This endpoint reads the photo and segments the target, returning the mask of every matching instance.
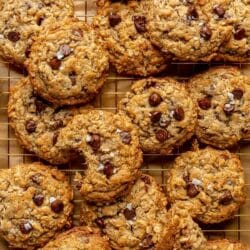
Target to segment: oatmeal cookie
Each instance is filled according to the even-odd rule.
[[[84,157],[86,164],[83,174],[78,173],[75,179],[81,193],[86,200],[101,202],[110,201],[124,193],[135,179],[137,178],[142,161],[142,153],[139,145],[139,141],[137,131],[127,117],[118,114],[114,114],[106,111],[92,110],[80,115],[75,116],[71,122],[60,132],[57,145],[66,150],[74,150]]]
[[[64,250],[108,250],[112,249],[110,248],[107,240],[100,235],[99,231],[93,228],[87,227],[76,227],[57,236],[56,239],[51,241],[44,247],[40,250],[59,250],[57,249]]]
[[[39,157],[53,164],[61,164],[69,162],[74,156],[71,152],[67,152],[59,148],[56,144],[60,130],[71,120],[74,115],[80,112],[81,108],[62,108],[52,104],[39,97],[32,87],[29,78],[23,78],[11,89],[10,93],[8,107],[8,113],[10,124],[13,129],[18,140],[23,147],[34,153]]]
[[[220,240],[209,240],[205,245],[204,250],[248,250],[250,249],[249,247],[238,242],[236,242],[230,241],[226,239],[222,239]]]
[[[198,111],[198,124],[196,130],[196,135],[201,142],[220,148],[227,148],[234,145],[243,137],[247,136],[249,133],[250,101],[250,77],[242,74],[237,68],[231,67],[217,67],[209,70],[192,78],[189,85],[190,93],[197,105]]]
[[[173,54],[178,60],[185,61],[210,61],[216,54],[220,45],[230,36],[232,28],[224,18],[213,18],[214,10],[211,6],[213,3],[214,7],[219,2],[224,2],[226,1],[196,0],[187,1],[179,0],[150,0],[152,5],[151,9],[148,13],[148,24],[147,26],[151,41],[156,45],[164,52]]]
[[[32,84],[37,92],[45,99],[59,105],[69,105],[89,102],[98,94],[106,79],[108,67],[108,56],[107,52],[103,47],[101,39],[96,33],[91,26],[84,22],[77,19],[68,19],[52,25],[39,36],[33,44],[31,48],[31,52],[26,64],[30,75]]]
[[[135,183],[132,188],[130,193],[126,196],[120,199],[115,203],[103,206],[83,206],[81,220],[83,224],[96,225],[102,230],[103,234],[107,236],[113,249],[125,250],[154,249],[156,250],[163,249],[167,242],[165,240],[165,229],[168,223],[167,212],[167,201],[165,195],[152,176],[146,175],[142,175]]]
[[[183,143],[193,135],[197,119],[197,114],[195,106],[184,85],[171,78],[164,78],[160,79],[152,78],[140,80],[133,84],[131,88],[131,92],[127,93],[125,98],[120,101],[119,110],[127,115],[139,130],[139,137],[142,148],[145,152],[166,154],[171,152],[173,148],[181,146]]]
[[[21,164],[8,169],[2,169],[0,172],[0,235],[9,242],[10,246],[18,248],[30,249],[34,249],[46,243],[65,228],[71,226],[71,216],[73,207],[71,202],[73,198],[73,192],[64,174],[58,170],[49,167],[36,162],[37,163]]]
[[[111,62],[119,73],[142,76],[146,76],[158,73],[162,71],[166,68],[166,60],[162,53],[151,44],[146,34],[146,25],[147,21],[144,13],[147,12],[147,0],[135,1],[137,0],[121,1],[100,0],[98,3],[98,8],[97,15],[94,19],[93,24],[104,40],[110,55],[110,60]]]
[[[16,64],[21,67],[29,55],[30,51],[30,47],[33,41],[34,37],[51,23],[61,20],[67,17],[72,17],[74,13],[73,0],[56,0],[58,1],[50,0],[0,0],[0,54],[4,59]]]
[[[243,169],[240,161],[237,156],[227,151],[218,150],[209,148],[192,152],[187,152],[178,157],[175,162],[172,170],[171,168],[167,182],[167,193],[170,203],[181,202],[189,209],[193,217],[206,224],[214,223],[218,223],[233,217],[241,206],[245,203],[246,198],[245,181]]]

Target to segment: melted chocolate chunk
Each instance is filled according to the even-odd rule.
[[[114,168],[110,162],[106,162],[104,165],[103,173],[105,174],[108,179],[112,176],[114,172]]]
[[[27,234],[31,232],[33,228],[32,224],[30,222],[26,222],[19,225],[19,227],[20,231],[24,234]]]
[[[159,142],[164,142],[168,139],[169,135],[169,134],[166,130],[162,129],[160,129],[155,132],[156,138]]]
[[[134,208],[128,209],[130,208],[125,208],[123,212],[124,215],[127,220],[133,220],[135,218],[136,214],[136,212]]]
[[[219,198],[219,203],[223,205],[228,205],[233,199],[231,192],[228,190],[220,197]]]
[[[154,111],[150,112],[150,118],[152,123],[155,123],[160,121],[162,114],[160,111]]]
[[[61,65],[61,61],[55,57],[51,59],[49,63],[50,67],[54,70],[58,70],[59,69]]]
[[[211,38],[212,34],[212,32],[208,25],[204,24],[201,29],[200,32],[201,37],[205,39],[205,40],[209,40]]]
[[[182,107],[177,107],[174,111],[174,115],[173,115],[176,120],[178,121],[182,121],[185,117],[185,113]]]
[[[244,93],[243,90],[239,89],[235,89],[232,91],[232,95],[233,94],[235,99],[240,100],[243,96]]]
[[[234,34],[234,38],[237,40],[241,40],[245,38],[246,36],[246,30],[238,25],[235,27]]]
[[[199,107],[204,110],[207,110],[211,108],[211,99],[208,97],[204,97],[203,99],[199,99],[198,102]]]
[[[199,194],[199,190],[197,189],[196,185],[195,185],[192,183],[188,183],[186,186],[187,193],[190,198],[192,198],[198,195]]]
[[[15,31],[10,31],[7,35],[7,37],[10,41],[15,42],[19,41],[20,39],[20,33]]]
[[[157,93],[152,93],[150,96],[148,102],[149,100],[149,104],[153,107],[158,106],[162,101],[162,97]]]
[[[198,18],[199,16],[197,11],[194,5],[190,5],[188,8],[187,13],[187,19],[190,20],[194,20]]]
[[[146,18],[143,16],[133,16],[133,19],[136,30],[140,33],[142,33],[146,32]]]
[[[109,16],[109,23],[111,27],[115,27],[117,25],[121,22],[121,17],[117,14],[111,13]]]
[[[52,211],[56,212],[54,213],[59,213],[63,211],[64,207],[64,205],[62,201],[60,200],[56,200],[51,203],[51,207]]]
[[[105,229],[105,223],[103,218],[97,218],[96,217],[95,222],[98,226],[99,227],[103,229],[104,227]]]
[[[28,133],[32,133],[36,131],[36,129],[37,125],[35,121],[31,120],[27,120],[29,121],[26,121],[25,128],[26,126],[26,130]]]
[[[87,143],[94,149],[92,150],[98,150],[100,148],[101,144],[101,137],[97,134],[92,134],[91,136],[91,140]]]
[[[223,18],[225,14],[225,11],[223,7],[219,6],[215,6],[213,10],[216,15],[217,15],[221,18]]]
[[[44,195],[42,194],[35,194],[33,197],[33,201],[37,206],[41,206],[43,203],[44,199]]]

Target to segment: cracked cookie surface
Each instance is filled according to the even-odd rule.
[[[211,6],[224,1],[207,1],[193,0],[189,1],[177,0],[151,0],[151,11],[148,12],[148,31],[151,41],[160,48],[163,52],[172,54],[176,57],[175,59],[183,61],[210,61],[216,54],[220,45],[229,37],[232,29],[225,19],[221,18],[213,18],[214,10]]]
[[[102,206],[83,206],[81,218],[83,224],[90,224],[98,226],[102,230],[103,234],[107,236],[113,249],[133,250],[146,249],[165,249],[165,228],[168,222],[167,215],[167,201],[165,196],[161,189],[152,176],[143,174],[135,183],[132,188],[130,193],[113,204]]]
[[[250,83],[250,77],[242,74],[237,68],[231,67],[216,67],[196,76],[190,80],[189,87],[190,93],[198,108],[198,124],[196,130],[196,135],[201,142],[220,148],[227,148],[232,146],[238,142],[242,138],[249,136],[249,123],[250,111],[249,113],[250,105],[250,93],[249,89]]]
[[[64,174],[58,170],[51,168],[40,163],[33,163],[29,164],[23,164],[17,165],[8,169],[2,169],[0,172],[0,233],[3,238],[9,242],[10,246],[27,249],[34,249],[45,244],[59,232],[71,225],[71,216],[73,208],[71,202],[73,198],[73,192]]]
[[[76,115],[73,119],[60,133],[57,145],[66,150],[74,150],[85,159],[86,167],[82,173],[77,173],[75,179],[82,195],[86,199],[91,201],[102,202],[111,201],[120,196],[127,191],[133,181],[138,177],[140,168],[142,161],[142,153],[139,144],[138,134],[136,129],[131,123],[127,117],[119,114],[114,114],[106,111],[90,110],[80,115]]]
[[[70,0],[61,0],[57,1],[49,0],[1,0],[0,3],[0,55],[5,59],[17,64],[17,65],[22,66],[24,62],[27,58],[30,52],[30,47],[33,41],[34,36],[38,35],[40,31],[48,25],[68,17],[72,17],[74,9],[73,2]]]
[[[65,21],[59,22],[52,25],[42,33],[40,35],[33,44],[31,48],[31,52],[29,58],[26,63],[31,79],[32,84],[40,96],[53,103],[60,105],[69,105],[81,103],[86,103],[90,101],[98,94],[106,79],[108,67],[109,67],[107,51],[103,47],[101,39],[96,33],[91,26],[84,22],[77,19],[66,19]]]
[[[147,0],[138,1],[132,0],[121,2],[114,2],[107,0],[100,0],[98,3],[98,8],[97,15],[94,19],[93,24],[102,37],[109,52],[111,62],[119,73],[142,76],[146,76],[158,73],[162,71],[166,68],[166,61],[162,53],[151,44],[146,34],[146,25],[147,21],[144,13],[147,12]]]
[[[170,171],[167,181],[167,194],[171,203],[179,202],[183,202],[195,218],[202,222],[207,224],[214,223],[218,223],[233,217],[241,206],[245,203],[246,198],[245,181],[244,173],[240,161],[237,156],[227,151],[218,150],[210,148],[205,149],[192,152],[187,152],[178,157],[175,162],[173,167]]]
[[[39,157],[53,164],[63,164],[69,162],[74,155],[72,153],[66,152],[59,148],[56,144],[59,131],[72,119],[74,115],[80,112],[81,108],[62,108],[52,104],[39,97],[32,87],[29,78],[23,78],[11,89],[8,106],[8,115],[10,120],[10,124],[13,129],[18,140],[23,147],[34,153]]]
[[[195,105],[185,88],[185,86],[171,78],[164,78],[160,79],[150,78],[149,79],[139,80],[132,85],[131,90],[119,103],[119,110],[128,116],[138,129],[140,142],[143,150],[146,152],[166,154],[171,152],[176,147],[180,146],[193,135],[195,127],[197,121],[197,117]]]
[[[108,250],[112,249],[109,246],[108,241],[101,236],[98,230],[88,227],[76,227],[72,229],[61,234],[56,237],[56,239],[51,241],[44,247],[40,250],[59,250],[57,249],[64,250]]]

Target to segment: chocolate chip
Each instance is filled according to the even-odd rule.
[[[51,129],[56,130],[63,127],[64,125],[63,121],[61,120],[56,120],[50,127]]]
[[[183,179],[186,183],[189,183],[190,182],[190,178],[189,175],[185,175],[184,174]]]
[[[124,144],[130,144],[132,139],[131,136],[132,135],[128,132],[124,131],[123,130],[120,134],[121,139]]]
[[[112,12],[109,16],[109,23],[111,27],[115,27],[117,25],[121,22],[121,17],[117,14],[113,14]]]
[[[244,28],[241,28],[238,24],[235,28],[234,33],[234,38],[237,40],[241,40],[246,37],[246,32]]]
[[[41,206],[43,204],[44,198],[43,194],[35,194],[33,197],[33,201],[37,206]]]
[[[136,216],[136,212],[134,208],[128,209],[130,208],[125,208],[123,212],[124,215],[127,220],[131,220]]]
[[[227,116],[228,116],[232,115],[233,111],[234,113],[235,105],[231,103],[226,103],[223,108],[224,111]]]
[[[10,41],[14,42],[18,42],[16,41],[20,40],[20,33],[15,31],[10,31],[7,35],[7,37]]]
[[[53,147],[57,142],[59,134],[59,131],[57,131],[53,134],[52,141],[52,142]]]
[[[96,217],[95,222],[98,226],[98,227],[103,228],[105,228],[105,223],[103,219],[101,218],[97,218]]]
[[[194,183],[189,183],[186,185],[187,195],[191,198],[192,198],[198,195],[199,194],[199,190],[197,189],[196,185],[192,184]]]
[[[190,5],[188,8],[187,13],[187,19],[190,20],[194,20],[198,18],[199,16],[197,11],[194,5]]]
[[[50,67],[54,70],[58,70],[59,69],[61,65],[61,61],[59,60],[55,57],[51,59],[49,63]]]
[[[26,47],[25,54],[26,58],[28,58],[31,52],[31,45],[29,45]]]
[[[153,237],[150,235],[146,235],[146,236],[143,241],[142,241],[140,245],[141,249],[148,249],[153,247],[154,245],[153,241]]]
[[[37,125],[35,121],[31,120],[30,120],[26,121],[26,122],[25,126],[28,133],[32,133],[36,131],[36,129]]]
[[[144,175],[142,177],[141,175],[141,180],[146,184],[150,184],[151,182],[149,177]]]
[[[204,24],[206,25],[203,25],[200,31],[200,33],[201,37],[205,39],[205,40],[209,40],[211,38],[212,34],[212,32],[208,25]]]
[[[61,46],[60,47],[59,52],[65,57],[69,56],[71,53],[72,52],[70,46],[66,44],[65,44]]]
[[[204,99],[199,99],[198,102],[199,107],[204,110],[209,110],[207,109],[211,108],[211,99],[207,97],[202,98]]]
[[[178,121],[182,121],[185,117],[185,113],[182,107],[177,107],[174,111],[174,115],[173,113],[174,118]]]
[[[20,230],[23,234],[27,234],[31,232],[33,228],[32,224],[30,222],[26,222],[19,225]]]
[[[101,144],[101,139],[99,135],[97,134],[92,134],[91,137],[90,141],[88,143],[93,149],[94,150],[98,150],[100,148]]]
[[[142,33],[146,32],[146,18],[143,16],[133,16],[133,18],[131,19],[133,19],[136,30],[140,33]]]
[[[62,201],[60,200],[56,200],[51,203],[51,207],[52,211],[54,211],[56,213],[61,213],[59,212],[63,211],[64,205]]]
[[[71,81],[72,85],[72,86],[76,85],[76,73],[77,72],[73,71],[69,73],[69,77]]]
[[[33,182],[38,185],[40,185],[42,181],[42,175],[40,174],[35,174],[30,177],[30,178],[32,181]]]
[[[221,18],[223,18],[225,14],[225,11],[223,7],[219,6],[215,6],[213,10],[215,14],[216,14]]]
[[[156,139],[161,142],[164,142],[168,139],[169,135],[167,131],[163,129],[158,129],[160,130],[157,130],[155,134],[156,134]]]
[[[233,199],[231,192],[228,190],[220,197],[219,198],[219,203],[223,205],[226,205],[230,203]]]
[[[234,96],[234,98],[240,100],[243,96],[244,93],[243,90],[239,89],[234,89],[232,92],[232,93]]]
[[[106,162],[104,165],[103,173],[105,174],[108,179],[113,175],[114,168],[113,167],[111,163],[110,162]]]
[[[47,108],[47,104],[45,104],[43,100],[37,97],[35,100],[36,111],[37,113],[41,113],[43,111]]]
[[[162,113],[158,111],[154,111],[150,112],[150,118],[152,123],[160,122],[158,121],[161,119]]]
[[[39,19],[37,21],[37,25],[40,26],[41,26],[42,22],[44,21],[44,17],[42,16],[43,17],[39,17]]]
[[[157,93],[154,93],[150,95],[149,100],[148,100],[150,105],[154,107],[159,105],[162,101],[162,97]]]

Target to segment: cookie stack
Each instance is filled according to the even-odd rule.
[[[233,218],[246,200],[245,179],[244,171],[238,156],[228,151],[241,140],[250,138],[250,77],[243,74],[238,68],[229,66],[216,67],[195,76],[184,84],[168,76],[152,77],[167,68],[171,60],[186,61],[201,61],[220,60],[249,61],[249,29],[250,7],[248,1],[228,0],[224,1],[133,0],[121,1],[97,0],[97,14],[90,25],[73,17],[73,3],[69,0],[58,1],[46,0],[14,0],[6,2],[0,0],[0,55],[19,67],[25,66],[28,72],[10,91],[8,107],[9,121],[18,141],[23,147],[47,163],[32,163],[19,165],[0,171],[0,234],[13,248],[36,249],[98,249],[137,250],[141,249],[172,250],[248,249],[242,243],[225,240],[209,241],[203,234],[200,224],[217,224]],[[98,95],[108,76],[109,62],[115,67],[118,73],[136,76],[151,76],[134,82],[131,88],[119,102],[117,114],[93,108],[89,103]],[[192,141],[193,148],[177,157],[166,178],[166,190],[162,189],[153,177],[140,171],[143,161],[143,153],[154,155],[174,155],[185,143]],[[74,176],[74,191],[66,174],[50,165],[67,164],[78,158],[84,163]],[[82,198],[79,226],[72,228],[73,203],[75,190]]]

